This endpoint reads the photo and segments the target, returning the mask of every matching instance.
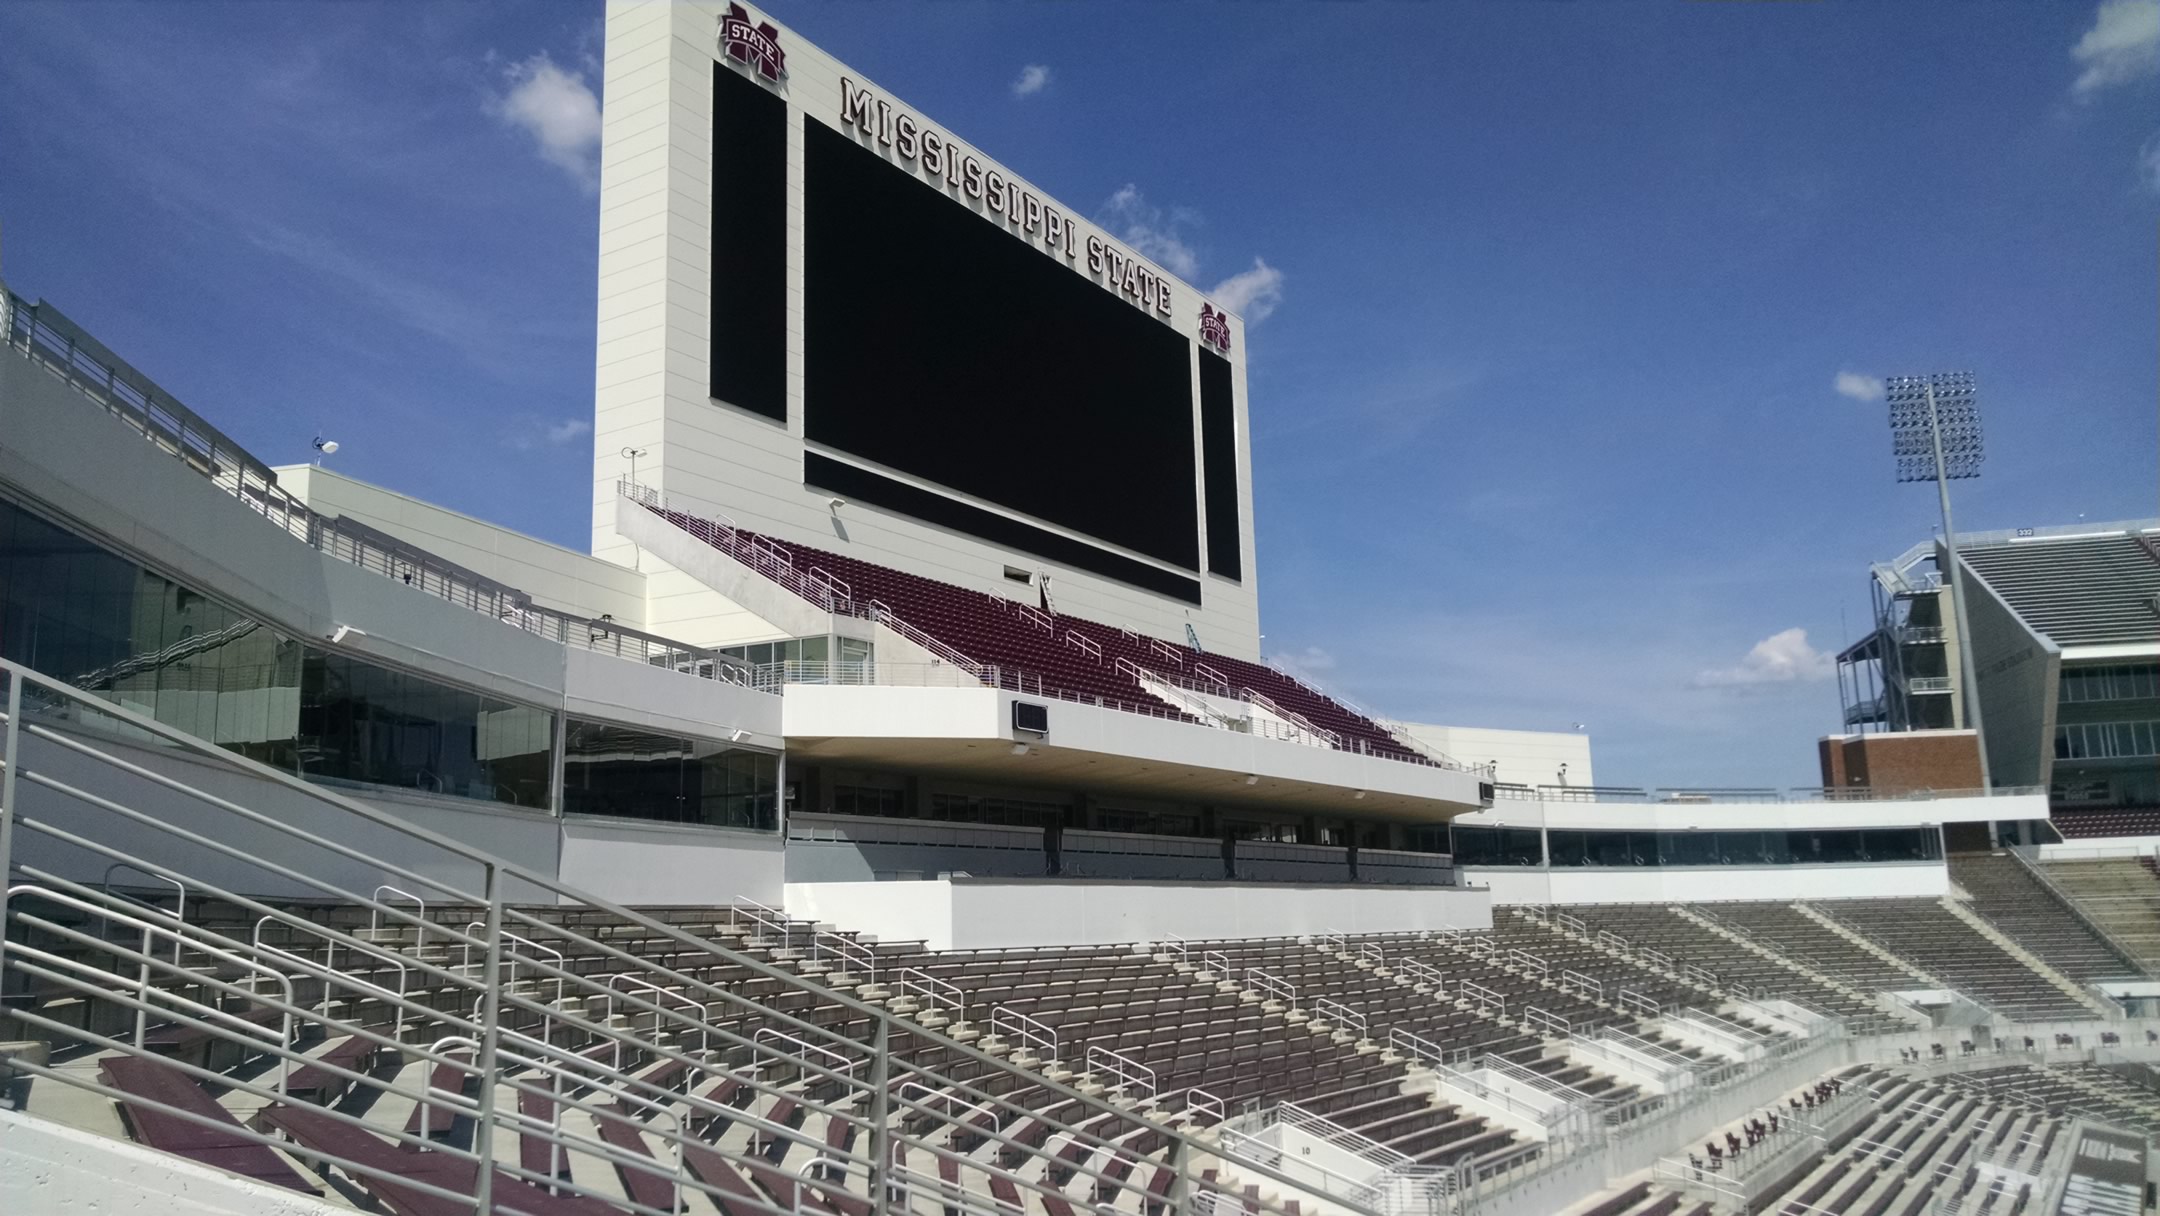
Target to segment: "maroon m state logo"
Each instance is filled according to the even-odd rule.
[[[1202,340],[1222,351],[1227,352],[1231,345],[1231,336],[1227,313],[1214,310],[1212,305],[1204,303],[1199,322],[1199,335]]]
[[[770,81],[779,82],[786,75],[785,54],[779,43],[779,30],[770,22],[753,23],[747,10],[741,4],[730,4],[729,10],[720,21],[720,41],[727,56],[754,68],[759,75]]]

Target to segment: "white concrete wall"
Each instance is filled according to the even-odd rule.
[[[1155,766],[1208,771],[1234,780],[1242,791],[1245,774],[1310,789],[1314,797],[1340,799],[1350,791],[1367,790],[1370,808],[1381,806],[1378,794],[1430,802],[1426,815],[1433,820],[1478,803],[1476,774],[1406,763],[1054,699],[1049,703],[1052,732],[1042,746],[1054,753],[1069,751],[1124,758]],[[959,739],[1011,740],[1011,701],[1037,699],[992,688],[873,687],[790,685],[783,706],[786,733],[792,738]]]
[[[1458,761],[1473,765],[1494,764],[1497,782],[1533,786],[1562,783],[1559,776],[1560,766],[1566,765],[1566,784],[1577,786],[1595,785],[1589,735],[1578,732],[1545,732],[1398,722],[1392,724],[1398,731]]]
[[[751,900],[776,906],[782,897],[783,840],[773,834],[593,817],[567,817],[561,821],[560,881],[605,899],[628,905],[712,906]]]
[[[789,913],[875,934],[883,940],[923,940],[933,949],[972,949],[1158,941],[1174,936],[1197,939],[1278,936],[1328,932],[1396,932],[1449,927],[1476,929],[1491,926],[1491,898],[1483,889],[1316,886],[1289,884],[1105,882],[1078,880],[928,880],[915,882],[787,884],[786,906]]]
[[[1949,894],[1950,884],[1946,866],[1940,862],[1757,867],[1600,868],[1464,867],[1463,881],[1489,886],[1496,905],[1698,902],[1745,900],[1830,900],[1846,898],[1934,898]]]
[[[629,628],[646,628],[645,578],[637,571],[326,469],[304,464],[276,468],[281,486],[323,514],[350,518],[529,594],[541,606],[593,619],[606,614]]]
[[[1060,610],[1181,642],[1189,622],[1209,649],[1258,659],[1258,596],[1242,322],[1233,317],[1231,354],[1238,434],[1243,581],[1237,583],[1200,573],[1205,603],[1199,608],[857,503],[835,516],[824,493],[802,486],[802,123],[816,121],[839,129],[843,74],[899,106],[906,103],[782,25],[788,77],[776,89],[788,104],[790,247],[788,318],[790,420],[784,424],[713,401],[708,395],[711,250],[711,79],[724,0],[610,0],[606,18],[594,472],[594,554],[628,566],[633,547],[617,528],[616,480],[628,472],[623,446],[643,447],[639,479],[665,490],[678,506],[727,515],[745,527],[1003,596],[1032,600],[1036,592],[1003,579],[1005,565],[1050,570]],[[718,641],[745,627],[691,580],[677,577],[648,555],[644,562],[653,631]],[[1073,219],[1078,243],[1094,235],[1148,263],[1085,219],[1097,206],[1060,204],[1007,168],[1002,174]],[[1171,327],[1192,336],[1204,296],[1165,273],[1173,288]],[[996,163],[909,107],[959,151]],[[952,205],[982,208],[956,195]],[[918,173],[925,189],[943,188]],[[770,19],[752,7],[752,21]]]
[[[2046,796],[2035,794],[1991,797],[1885,799],[1843,801],[1661,803],[1547,801],[1501,799],[1490,808],[1462,816],[1457,822],[1465,826],[1606,830],[1718,830],[1741,831],[1918,826],[2047,817]]]

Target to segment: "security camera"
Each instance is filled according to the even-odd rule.
[[[839,497],[833,497],[828,499],[828,505],[829,509],[836,511],[848,505],[845,500]]]

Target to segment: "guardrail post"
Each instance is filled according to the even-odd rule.
[[[501,972],[504,904],[499,864],[485,863],[484,889],[487,901],[485,973],[480,1020],[479,1053],[475,1064],[480,1076],[474,1150],[478,1159],[475,1190],[475,1211],[478,1216],[490,1216],[492,1209],[492,1187],[494,1168],[495,1097],[501,1009]],[[424,1076],[432,1076],[432,1063],[424,1069]]]
[[[1165,1164],[1173,1170],[1173,1176],[1165,1198],[1165,1216],[1188,1216],[1187,1201],[1189,1195],[1188,1160],[1188,1141],[1181,1131],[1172,1140],[1165,1154]]]
[[[22,676],[20,672],[3,672],[8,682],[4,752],[0,757],[5,769],[0,771],[0,893],[10,885],[13,828],[17,812],[17,781],[22,701]],[[0,1001],[4,1001],[7,985],[5,925],[0,925]],[[4,1025],[6,1006],[0,1002],[0,1025]],[[4,918],[6,908],[0,903],[0,918]],[[5,300],[5,291],[0,289],[0,302]]]
[[[888,1176],[891,1160],[891,1133],[889,1128],[890,1038],[890,1015],[877,1017],[874,1026],[870,1082],[871,1086],[869,1110],[871,1163],[869,1169],[869,1193],[876,1208],[882,1210],[892,1203],[893,1196],[888,1193]]]

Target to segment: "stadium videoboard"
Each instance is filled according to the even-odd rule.
[[[976,153],[851,76],[826,98],[806,89],[790,96],[781,35],[769,25],[730,44],[725,17],[713,77],[712,158],[711,397],[800,431],[804,485],[1193,603],[1201,603],[1201,572],[1242,580],[1241,486],[1230,321],[1195,293]],[[791,284],[799,282],[800,380],[791,394],[786,348]],[[799,244],[790,232],[790,169],[799,174]]]

